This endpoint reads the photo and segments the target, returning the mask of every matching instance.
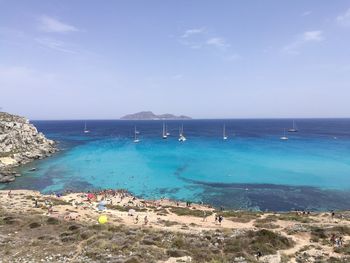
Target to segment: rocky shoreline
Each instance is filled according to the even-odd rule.
[[[30,162],[34,160],[42,159],[50,156],[58,150],[54,141],[46,138],[43,133],[39,132],[34,125],[30,123],[28,119],[15,115],[3,112],[0,112],[0,183],[6,183],[14,181],[17,176],[21,176],[13,168]]]

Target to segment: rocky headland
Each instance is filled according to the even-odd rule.
[[[0,112],[0,183],[4,183],[14,181],[17,176],[21,176],[13,170],[14,167],[39,159],[47,157],[57,151],[55,142],[46,138],[42,133],[38,131],[34,125],[29,122],[26,118],[3,112]]]

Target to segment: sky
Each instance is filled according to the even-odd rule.
[[[32,119],[117,119],[126,114],[151,109],[155,114],[168,113],[188,115],[194,118],[273,118],[350,117],[350,0],[290,0],[286,1],[274,0],[240,0],[235,1],[223,0],[152,0],[146,1],[126,0],[122,1],[64,0],[0,0],[0,106],[3,111],[22,115]]]

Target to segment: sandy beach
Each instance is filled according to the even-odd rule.
[[[14,224],[7,224],[6,218],[29,217],[33,215],[52,220],[56,219],[63,224],[80,224],[93,226],[121,226],[126,229],[138,231],[161,231],[189,236],[198,237],[202,236],[206,233],[212,235],[217,232],[233,235],[243,236],[247,233],[261,233],[258,231],[267,231],[287,239],[289,245],[283,249],[276,248],[275,253],[268,254],[268,251],[260,252],[257,246],[255,253],[261,253],[260,257],[253,253],[250,258],[243,256],[240,262],[286,262],[348,262],[350,231],[350,213],[346,212],[328,213],[299,212],[281,213],[266,213],[242,211],[218,211],[206,205],[190,204],[168,200],[145,200],[137,198],[123,191],[105,191],[97,194],[89,193],[71,193],[57,197],[53,195],[43,195],[36,191],[22,190],[0,191],[1,217],[0,231],[1,236],[15,240],[20,233],[20,229],[13,233],[8,233],[10,225],[12,228]],[[184,262],[198,262],[192,255],[180,254],[175,257],[170,256],[165,260],[157,260],[157,262],[176,262],[180,259]],[[2,262],[11,262],[17,249],[8,247],[8,250],[2,250]],[[67,257],[67,262],[75,262],[80,252],[78,248],[73,257]],[[99,221],[100,216],[107,216],[107,222],[101,225]],[[214,218],[220,216],[224,219],[220,223]],[[19,254],[21,259],[25,257],[22,250]],[[40,223],[35,229],[42,227]],[[265,245],[271,241],[265,240]],[[134,262],[148,262],[140,260]],[[316,261],[322,259],[326,261]]]

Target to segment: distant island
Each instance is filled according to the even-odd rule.
[[[182,115],[178,116],[171,114],[163,114],[157,115],[155,114],[151,111],[143,111],[138,113],[130,114],[126,115],[120,118],[122,120],[182,120],[191,119],[191,117],[186,116]]]

